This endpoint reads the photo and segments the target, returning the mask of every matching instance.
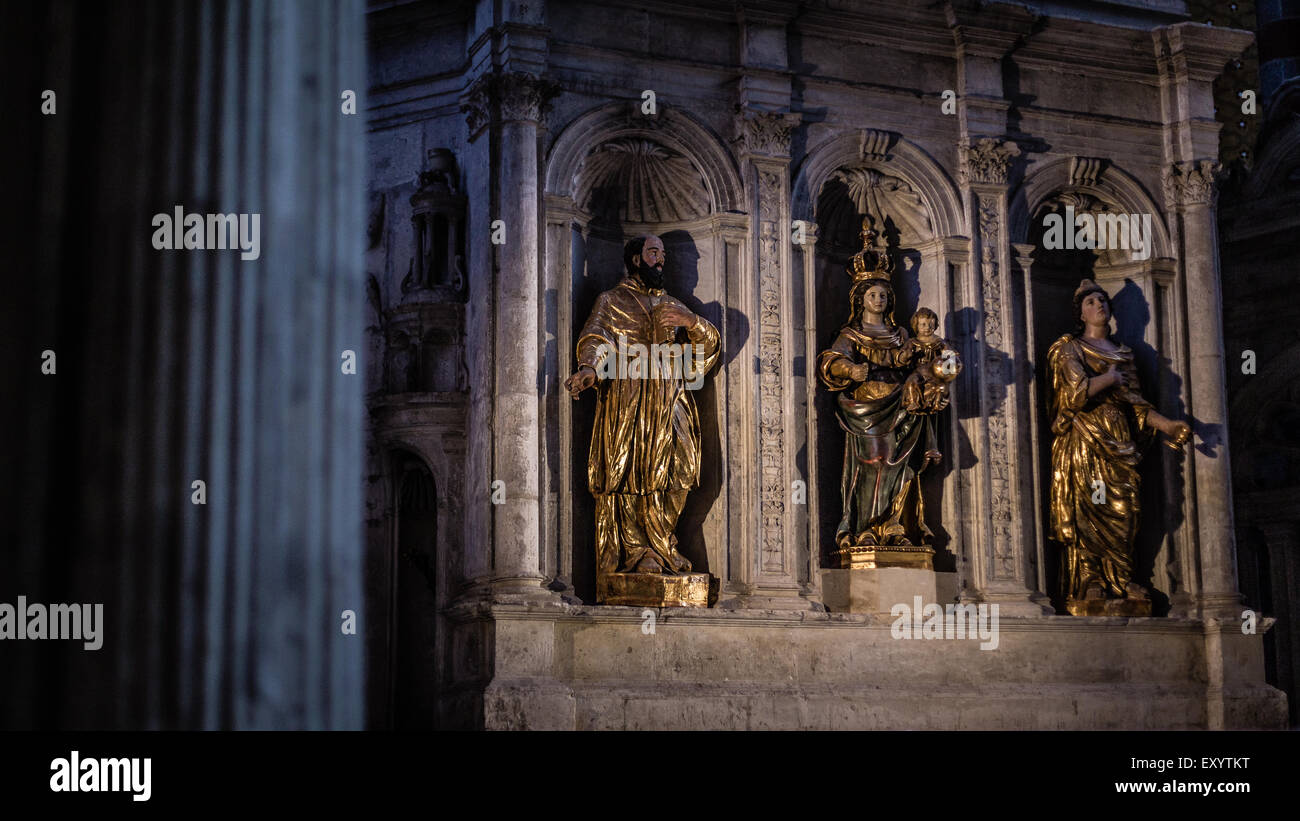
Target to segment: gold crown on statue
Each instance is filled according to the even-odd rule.
[[[851,258],[848,270],[854,282],[872,279],[891,280],[894,269],[894,262],[888,251],[877,247],[878,232],[874,230],[872,217],[868,214],[863,220],[860,235],[863,241],[863,248]]]

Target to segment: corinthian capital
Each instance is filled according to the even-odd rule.
[[[1166,206],[1170,208],[1189,205],[1212,205],[1218,192],[1215,176],[1221,166],[1216,160],[1204,159],[1198,161],[1177,162],[1165,168],[1163,176],[1163,189]]]
[[[981,138],[968,146],[959,144],[961,164],[961,180],[963,185],[972,184],[987,184],[1006,185],[1012,162],[1022,152],[1014,141],[1005,141],[988,138]]]
[[[780,157],[788,157],[790,152],[790,135],[801,119],[800,115],[791,113],[772,112],[738,109],[735,118],[736,142],[741,144],[744,153]]]
[[[540,123],[550,106],[550,100],[560,93],[559,85],[549,80],[521,72],[488,73],[475,81],[461,98],[461,111],[465,114],[471,140],[496,117],[499,122],[523,122]]]

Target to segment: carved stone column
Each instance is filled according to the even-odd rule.
[[[0,311],[0,360],[6,383],[0,463],[5,466],[0,602],[94,603],[103,613],[71,629],[98,642],[0,641],[0,727],[38,730],[361,729],[365,724],[366,630],[385,615],[365,609],[362,525],[365,372],[364,275],[366,99],[357,100],[357,116],[340,113],[339,93],[366,87],[365,7],[355,0],[267,5],[147,1],[133,4],[129,16],[103,5],[32,4],[5,8],[5,29],[48,47],[26,76],[58,91],[57,116],[12,118],[13,152],[31,161],[10,164],[5,181],[16,220],[5,220],[13,270]],[[258,254],[246,256],[234,247],[158,250],[150,246],[150,216],[177,207],[189,214],[238,213]],[[45,348],[58,356],[48,374],[39,367]]]
[[[745,558],[750,592],[744,603],[746,607],[807,608],[811,604],[803,595],[808,579],[801,579],[807,563],[801,561],[803,539],[798,539],[789,512],[794,447],[787,439],[793,417],[792,397],[786,387],[792,370],[792,353],[786,341],[793,324],[789,269],[791,262],[789,199],[790,132],[798,123],[799,115],[742,109],[736,120],[737,140],[743,165],[747,199],[754,215],[751,224],[753,306],[752,323],[758,343],[757,440],[757,544]]]
[[[467,549],[489,545],[489,561],[477,563],[481,576],[490,581],[495,595],[540,596],[543,578],[540,555],[543,533],[539,500],[540,409],[537,382],[539,365],[539,288],[541,264],[539,242],[538,133],[542,117],[558,87],[527,72],[487,73],[473,83],[462,102],[471,142],[484,142],[488,160],[473,171],[479,192],[491,203],[486,215],[481,207],[471,233],[480,245],[471,255],[471,297],[476,313],[490,306],[473,326],[490,357],[478,357],[472,375],[470,452],[488,456],[470,467],[490,466],[489,476],[471,476],[480,489],[469,494],[490,508],[489,533]],[[504,244],[491,243],[493,233],[504,231]]]
[[[1033,513],[1032,461],[1016,455],[1033,452],[1026,421],[1029,417],[1027,351],[1021,316],[1014,303],[1006,226],[1008,175],[1020,148],[1013,142],[984,138],[962,148],[961,180],[977,234],[976,255],[964,293],[978,296],[974,330],[977,338],[963,337],[969,349],[963,352],[975,376],[965,386],[977,392],[978,400],[962,407],[979,409],[979,423],[973,426],[972,446],[978,459],[973,486],[965,497],[972,504],[963,511],[973,526],[965,530],[973,584],[962,595],[1000,605],[1004,614],[1031,616],[1052,613],[1046,596],[1038,590]]]
[[[1216,182],[1217,161],[1207,160],[1174,163],[1164,171],[1164,198],[1180,240],[1188,339],[1188,411],[1198,444],[1190,452],[1187,492],[1193,501],[1199,584],[1193,592],[1195,615],[1235,617],[1241,609],[1236,572],[1230,469],[1227,435],[1226,382],[1223,345],[1222,306],[1217,249]]]

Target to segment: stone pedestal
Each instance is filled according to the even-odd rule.
[[[1130,617],[1149,617],[1151,613],[1151,602],[1147,600],[1117,599],[1101,599],[1089,600],[1067,599],[1066,604],[1067,612],[1074,616],[1107,616]]]
[[[823,602],[830,612],[888,614],[894,605],[901,603],[911,606],[917,595],[926,603],[936,602],[940,604],[955,601],[956,573],[939,573],[929,570],[895,567],[870,569],[829,569],[821,571]]]
[[[691,573],[678,575],[643,573],[612,573],[597,577],[598,598],[602,604],[614,606],[657,607],[707,607],[709,603],[710,576],[706,573]]]

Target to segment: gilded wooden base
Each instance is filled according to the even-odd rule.
[[[864,569],[896,567],[926,570],[933,570],[934,548],[927,546],[891,546],[869,545],[850,545],[834,551],[833,559],[838,562],[839,569]]]
[[[597,576],[597,599],[600,604],[609,605],[652,607],[707,607],[709,594],[709,573],[693,573],[680,575],[640,573],[614,573]]]
[[[1135,599],[1116,599],[1088,599],[1084,600],[1066,599],[1066,609],[1072,616],[1108,616],[1131,617],[1146,617],[1151,615],[1151,600]]]

